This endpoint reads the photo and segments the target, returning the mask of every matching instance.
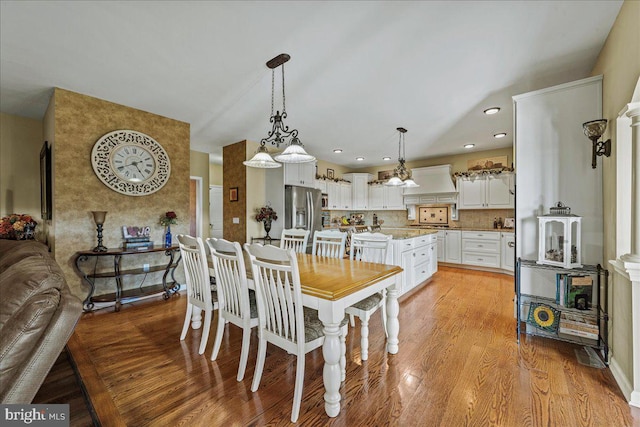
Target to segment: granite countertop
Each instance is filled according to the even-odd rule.
[[[404,228],[383,228],[379,231],[384,234],[391,235],[394,240],[401,240],[408,239],[425,235],[433,234],[437,233],[437,229],[426,229]]]
[[[495,229],[491,227],[457,227],[455,226],[446,228],[442,227],[425,226],[423,225],[416,226],[412,225],[410,229],[418,229],[423,230],[423,229],[439,231],[440,230],[449,230],[472,231],[476,231],[499,232],[513,232],[516,230],[513,228],[509,228]]]

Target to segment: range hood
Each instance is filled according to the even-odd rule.
[[[457,191],[454,185],[451,174],[451,165],[447,164],[445,165],[433,166],[429,167],[417,168],[412,168],[412,177],[419,187],[415,187],[405,188],[404,192],[404,196],[447,195],[457,195]]]

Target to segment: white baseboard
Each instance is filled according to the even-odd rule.
[[[610,361],[609,367],[615,379],[623,394],[630,404],[633,404],[631,399],[633,390],[633,387],[628,378],[624,375],[617,362],[613,356],[611,356]],[[636,404],[640,406],[640,401]]]
[[[634,391],[631,394],[631,398],[629,402],[630,405],[636,407],[640,408],[640,392]]]

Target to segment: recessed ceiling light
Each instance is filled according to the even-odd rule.
[[[343,151],[342,149],[336,148],[338,149],[334,149],[333,152],[336,153],[342,153]]]
[[[391,157],[387,156],[386,156],[382,158],[382,160],[387,161],[391,160]]]
[[[465,144],[464,147],[465,148],[467,149],[472,148],[476,145],[474,144]]]
[[[502,133],[498,133],[494,134],[494,137],[497,138],[502,138],[506,136],[508,134],[505,132],[500,132]]]
[[[486,110],[485,108],[484,113],[488,115],[492,115],[497,113],[501,110],[500,109],[499,107],[492,107],[487,109]]]
[[[363,157],[356,157],[357,162],[358,161],[362,161],[366,159]]]

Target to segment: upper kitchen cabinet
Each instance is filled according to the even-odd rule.
[[[352,184],[345,181],[335,182],[337,181],[328,181],[327,184],[328,206],[329,209],[340,210],[352,209],[351,193]]]
[[[515,195],[514,186],[514,176],[510,173],[502,173],[498,174],[479,177],[472,179],[464,177],[459,177],[457,181],[457,186],[459,193],[458,209],[510,209],[514,208]]]
[[[327,187],[328,181],[323,179],[316,179],[315,182],[315,188],[321,190],[321,193],[326,194],[327,194]]]
[[[351,209],[364,210],[370,209],[369,185],[368,184],[373,178],[372,174],[364,173],[349,173],[343,175],[344,179],[351,181]]]
[[[369,201],[370,209],[375,210],[404,210],[405,208],[403,197],[403,187],[390,186],[386,186],[382,184],[373,184],[369,186]]]
[[[303,163],[283,163],[284,175],[284,181],[285,185],[301,186],[315,188],[316,183],[315,180],[316,162],[307,162]]]

